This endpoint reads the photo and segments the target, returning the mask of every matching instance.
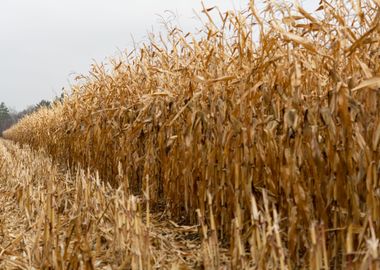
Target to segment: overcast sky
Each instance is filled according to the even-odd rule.
[[[201,0],[49,0],[0,0],[0,102],[4,101],[7,105],[17,110],[21,110],[44,99],[50,100],[72,81],[74,74],[87,73],[90,65],[95,61],[100,62],[126,48],[131,48],[133,44],[132,35],[137,42],[146,41],[147,32],[160,32],[160,14],[166,18],[170,15],[164,11],[169,10],[177,14],[177,22],[186,31],[193,31],[199,24],[192,10],[201,11]],[[247,7],[248,0],[204,0],[205,6],[211,7],[217,4],[222,11],[230,9],[242,9]],[[305,6],[314,9],[318,1],[312,0],[303,1]]]

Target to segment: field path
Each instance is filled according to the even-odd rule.
[[[180,226],[169,220],[162,213],[152,214],[147,222],[143,199],[133,196],[129,196],[123,188],[115,189],[101,182],[96,175],[80,170],[74,173],[60,169],[42,152],[33,151],[28,148],[21,148],[10,141],[0,140],[0,269],[200,269],[208,268],[202,256],[201,243],[197,227]]]

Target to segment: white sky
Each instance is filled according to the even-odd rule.
[[[193,10],[201,11],[201,0],[0,0],[0,102],[4,101],[9,106],[17,110],[21,110],[44,99],[51,100],[55,95],[60,93],[63,86],[67,87],[75,74],[88,72],[90,64],[95,61],[100,62],[122,50],[133,46],[132,35],[137,42],[146,41],[147,32],[160,32],[160,19],[158,15],[169,16],[165,11],[169,10],[177,13],[177,23],[186,31],[193,31],[200,23],[195,17]],[[248,0],[203,0],[207,8],[216,5],[223,11],[230,9],[242,9],[247,7]],[[318,0],[305,0],[303,5],[309,9],[317,7]]]

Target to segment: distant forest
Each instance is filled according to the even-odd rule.
[[[43,100],[40,101],[40,102],[34,105],[29,106],[25,109],[19,112],[16,111],[8,107],[4,102],[0,102],[0,136],[2,136],[2,132],[6,130],[10,127],[16,123],[25,116],[31,114],[36,111],[42,107],[50,107],[52,103],[51,101]],[[63,94],[61,94],[61,96],[55,98],[53,102],[60,102],[63,98]]]

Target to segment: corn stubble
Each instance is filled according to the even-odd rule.
[[[326,1],[322,0],[317,11],[312,15],[301,7],[268,2],[260,15],[253,0],[244,12],[220,14],[216,8],[202,10],[207,19],[201,36],[185,35],[177,28],[171,30],[167,38],[154,37],[133,56],[128,55],[123,59],[111,60],[108,65],[93,65],[89,75],[78,77],[79,81],[62,103],[28,116],[4,134],[7,138],[36,149],[42,148],[56,160],[98,171],[101,178],[113,187],[123,186],[120,197],[143,192],[144,203],[155,209],[165,206],[167,218],[181,224],[198,225],[202,241],[202,265],[207,269],[219,269],[223,267],[262,269],[379,269],[380,201],[380,110],[380,1]],[[145,220],[149,223],[149,210]]]
[[[194,227],[173,228],[170,224],[153,222],[148,223],[140,202],[141,198],[124,193],[123,185],[116,190],[101,180],[98,175],[81,170],[69,171],[65,172],[52,162],[45,152],[33,152],[27,148],[21,149],[10,142],[0,140],[0,156],[2,163],[0,170],[0,202],[2,206],[0,210],[0,269],[151,269],[187,269],[201,264],[201,254],[198,250],[199,239],[188,239],[188,234],[194,234]],[[185,262],[182,257],[185,252],[189,253]],[[159,219],[154,216],[154,221]]]

